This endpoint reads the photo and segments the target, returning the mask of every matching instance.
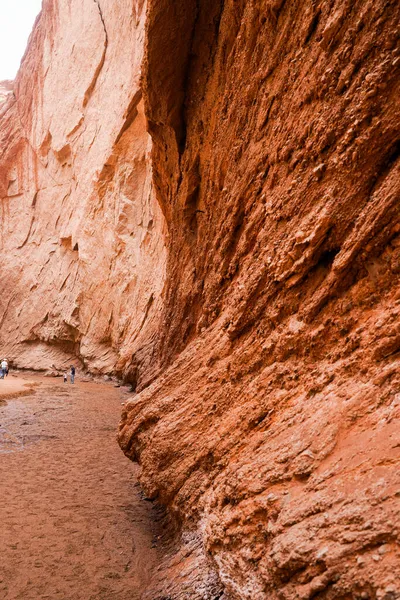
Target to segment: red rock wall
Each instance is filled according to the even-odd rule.
[[[139,1],[46,0],[15,85],[15,98],[1,103],[0,136],[1,256],[0,312],[2,349],[20,365],[42,367],[68,362],[77,355],[91,371],[123,373],[139,391],[124,408],[119,440],[127,456],[141,463],[141,480],[148,495],[164,502],[183,532],[180,551],[166,559],[144,597],[201,600],[218,598],[242,600],[327,598],[392,600],[400,597],[399,522],[400,313],[399,110],[398,3],[388,0],[267,0],[157,0]]]
[[[133,354],[139,353],[144,364],[151,360],[158,321],[160,297],[164,279],[164,219],[153,194],[151,163],[149,157],[151,143],[146,127],[140,83],[140,67],[143,55],[145,8],[143,1],[82,0],[45,0],[43,10],[35,28],[14,87],[14,95],[1,110],[0,135],[2,152],[0,168],[2,278],[0,283],[1,349],[17,366],[42,368],[61,367],[77,356],[90,371],[123,373],[136,383],[137,369]]]
[[[127,455],[140,462],[145,491],[168,505],[178,521],[191,535],[187,556],[192,552],[191,589],[159,583],[168,598],[219,598],[211,582],[207,594],[199,583],[207,556],[216,567],[226,597],[244,600],[311,598],[400,598],[399,516],[400,314],[399,107],[398,3],[380,1],[283,1],[239,0],[186,2],[149,0],[144,71],[144,102],[153,144],[154,182],[169,232],[165,322],[162,332],[165,373],[125,407],[119,441]]]

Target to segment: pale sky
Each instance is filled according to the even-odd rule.
[[[14,79],[19,67],[21,60],[26,48],[28,39],[32,29],[35,20],[41,9],[42,0],[0,0],[0,81],[6,79]]]

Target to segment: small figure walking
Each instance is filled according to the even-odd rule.
[[[67,383],[67,373],[64,373],[63,375],[64,383]]]
[[[75,374],[75,368],[72,364],[71,367],[70,374],[71,384],[74,384]]]
[[[6,359],[2,359],[1,363],[0,378],[3,379],[4,379],[5,376],[8,368],[8,364]]]

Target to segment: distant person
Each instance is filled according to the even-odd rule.
[[[5,360],[7,367],[6,365],[6,370],[5,375],[8,376],[9,372],[9,368],[8,361],[7,359]]]
[[[0,376],[3,380],[4,379],[8,366],[7,360],[5,359],[4,358],[1,362],[1,369]]]
[[[70,375],[71,380],[71,384],[74,384],[75,374],[75,368],[72,364],[71,366]]]
[[[64,373],[63,377],[64,381],[64,383],[67,383],[67,373]]]

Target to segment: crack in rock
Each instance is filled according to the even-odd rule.
[[[99,14],[103,27],[105,36],[104,47],[102,55],[99,63],[96,69],[92,80],[84,96],[83,105],[84,109],[87,105],[95,87],[99,76],[102,69],[104,65],[108,46],[108,42],[109,40],[104,17],[100,4],[98,0],[93,0],[98,8]]]

